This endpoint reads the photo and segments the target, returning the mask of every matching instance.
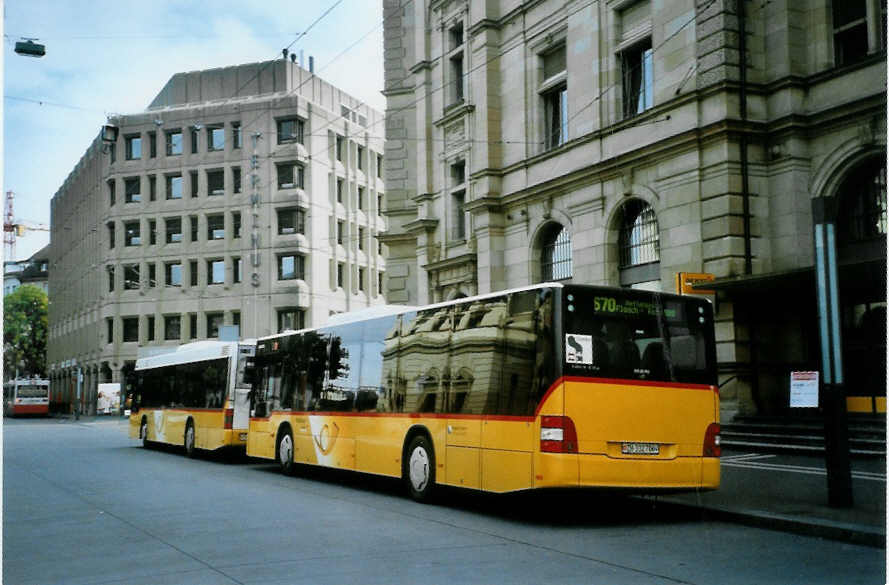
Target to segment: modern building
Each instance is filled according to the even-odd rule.
[[[387,235],[387,301],[421,304],[552,280],[675,291],[678,273],[700,273],[714,277],[719,369],[724,421],[738,414],[787,414],[791,370],[821,370],[815,267],[814,223],[824,219],[836,228],[842,345],[850,410],[885,411],[886,299],[886,4],[877,0],[771,0],[763,3],[720,0],[594,0],[567,4],[554,0],[528,2],[445,0],[416,3],[383,0],[385,57]]]
[[[288,329],[322,325],[330,314],[383,303],[380,287],[385,271],[384,249],[375,237],[384,230],[382,166],[382,115],[289,60],[276,61],[175,74],[144,112],[113,117],[106,131],[97,137],[51,201],[51,297],[48,358],[54,406],[67,410],[75,399],[78,372],[83,373],[83,410],[94,410],[98,382],[122,382],[138,357],[191,341],[219,337],[220,327],[236,325],[242,338],[263,336]]]

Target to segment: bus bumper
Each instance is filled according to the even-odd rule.
[[[655,490],[716,490],[720,484],[720,464],[718,458],[704,457],[677,457],[669,460],[657,459],[621,459],[592,454],[572,454],[536,453],[534,466],[535,488],[559,487],[592,487],[625,489],[642,491]]]

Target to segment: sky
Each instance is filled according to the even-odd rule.
[[[294,53],[314,56],[316,74],[375,108],[383,111],[382,4],[380,0],[213,1],[129,0],[74,2],[39,0],[5,0],[4,9],[3,192],[14,191],[14,217],[19,222],[50,225],[50,201],[98,133],[108,115],[142,112],[174,73],[279,59],[282,49],[289,46]],[[49,242],[49,232],[30,231],[16,241],[16,259],[26,259]],[[14,52],[15,41],[33,37],[47,48],[43,58],[21,57]],[[330,12],[312,26],[330,8]]]

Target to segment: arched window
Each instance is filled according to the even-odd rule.
[[[641,283],[659,281],[659,230],[656,216],[652,207],[642,200],[632,199],[623,205],[618,216],[619,226],[619,234],[618,238],[620,281],[621,286],[637,285]]]
[[[562,280],[571,278],[573,274],[571,239],[568,228],[556,222],[547,227],[542,236],[541,243],[541,278],[543,282]]]
[[[886,162],[882,157],[865,164],[850,173],[838,190],[839,204],[837,223],[838,244],[851,244],[870,241],[887,235]]]

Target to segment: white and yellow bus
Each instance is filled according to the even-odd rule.
[[[141,439],[146,447],[153,442],[184,446],[187,455],[194,456],[196,449],[215,450],[230,447],[243,449],[246,445],[249,414],[250,365],[255,349],[254,342],[201,341],[183,345],[174,351],[137,360],[129,429],[130,437]]]
[[[720,484],[719,411],[712,308],[707,300],[652,292],[554,283],[459,300],[259,339],[247,448],[248,455],[276,460],[286,473],[303,463],[402,478],[413,498],[425,501],[439,484],[501,493],[539,488],[604,487],[643,491],[716,489]]]

